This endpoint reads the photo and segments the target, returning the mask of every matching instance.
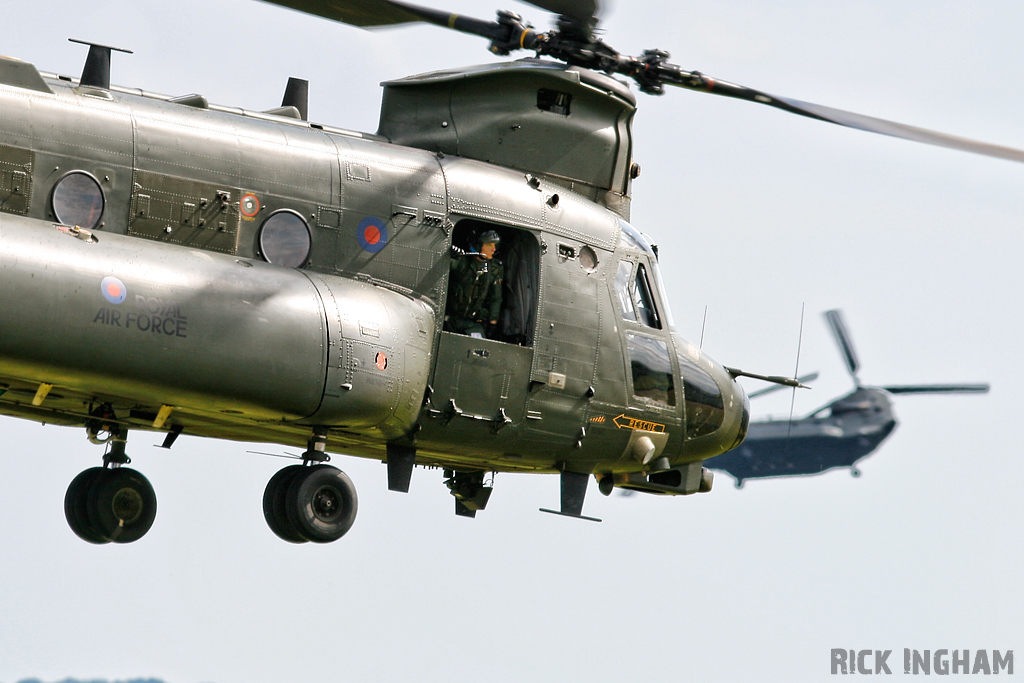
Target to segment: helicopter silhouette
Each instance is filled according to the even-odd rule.
[[[631,183],[637,176],[631,129],[637,103],[627,78],[643,93],[662,94],[668,85],[741,99],[831,123],[1019,161],[1024,153],[771,95],[679,68],[660,49],[624,56],[596,37],[598,4],[584,0],[546,0],[533,4],[558,15],[555,29],[540,33],[510,11],[485,21],[385,0],[293,0],[273,3],[363,27],[422,21],[487,38],[493,55],[531,49],[534,58],[440,71],[386,82],[378,132],[361,133],[309,120],[307,82],[291,79],[279,107],[257,112],[213,104],[200,94],[169,96],[111,84],[111,47],[92,43],[80,78],[39,71],[32,63],[0,58],[0,303],[0,415],[83,428],[89,441],[106,446],[103,463],[76,476],[65,495],[65,516],[74,533],[91,543],[132,542],[149,531],[156,513],[156,494],[143,474],[126,467],[129,431],[159,431],[170,449],[180,434],[303,447],[302,462],[274,474],[264,491],[263,514],[272,532],[288,542],[332,542],[349,531],[357,512],[353,482],[329,462],[331,452],[385,462],[390,491],[408,491],[415,467],[441,467],[458,516],[472,517],[488,503],[492,472],[557,473],[561,489],[559,514],[580,519],[590,477],[606,495],[616,488],[676,496],[708,491],[714,480],[704,461],[740,445],[747,431],[750,405],[737,377],[751,376],[793,387],[798,381],[727,368],[681,337],[673,324],[655,245],[630,221]],[[494,231],[501,241],[505,295],[496,329],[481,339],[444,330],[452,267],[480,235]]]
[[[855,386],[853,391],[798,419],[751,421],[746,440],[736,449],[706,461],[709,468],[725,472],[734,477],[736,488],[742,487],[746,479],[813,475],[837,468],[850,468],[852,476],[861,475],[855,464],[876,450],[892,433],[897,425],[891,399],[893,395],[914,394],[987,393],[989,384],[948,384],[863,386],[857,375],[860,365],[840,310],[828,310],[824,314]],[[782,387],[775,386],[749,393],[752,398],[770,393]],[[817,377],[817,373],[799,378],[807,383]]]

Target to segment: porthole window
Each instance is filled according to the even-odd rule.
[[[263,258],[270,263],[287,267],[300,267],[306,263],[311,249],[311,235],[306,221],[296,212],[289,210],[280,210],[270,215],[263,223],[259,235],[259,244]]]
[[[597,269],[598,263],[598,256],[594,249],[588,245],[584,245],[580,251],[579,256],[580,265],[589,273],[593,272]]]
[[[71,171],[60,178],[54,187],[52,195],[52,210],[57,221],[61,224],[80,227],[86,229],[93,229],[98,225],[103,213],[105,201],[102,189],[95,177],[83,171]]]

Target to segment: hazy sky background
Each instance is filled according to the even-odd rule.
[[[602,525],[543,515],[536,508],[558,505],[558,478],[499,474],[489,507],[474,520],[457,518],[440,472],[416,470],[409,495],[388,492],[383,464],[336,456],[359,488],[359,519],[345,539],[327,546],[286,544],[270,533],[260,512],[263,488],[282,460],[248,453],[281,449],[182,437],[170,452],[154,448],[158,436],[133,432],[128,453],[157,489],[160,511],[151,533],[133,545],[91,546],[67,528],[61,504],[69,481],[103,454],[81,431],[0,418],[4,471],[0,479],[0,680],[159,676],[169,683],[275,683],[304,680],[415,681],[827,680],[830,648],[894,650],[888,665],[901,676],[903,649],[1024,649],[1020,483],[1024,477],[1019,429],[1024,375],[1020,364],[1024,166],[835,127],[746,103],[676,90],[660,98],[640,96],[634,154],[644,169],[634,191],[633,223],[658,241],[676,324],[695,343],[708,306],[703,348],[724,364],[774,375],[793,373],[802,304],[807,304],[800,369],[822,373],[813,390],[797,393],[796,412],[804,415],[852,387],[820,312],[841,307],[861,359],[863,383],[992,382],[986,396],[902,396],[894,399],[901,426],[854,478],[844,469],[813,478],[751,481],[740,491],[721,473],[711,494],[681,498],[600,496],[592,485],[585,509]],[[811,2],[620,2],[605,17],[606,40],[625,54],[660,46],[682,67],[778,94],[1024,149],[1024,3],[931,0]],[[289,75],[310,79],[310,119],[357,130],[376,131],[381,80],[492,59],[482,41],[425,27],[369,33],[249,0],[108,0],[5,3],[0,52],[33,62],[42,70],[79,75],[87,51],[69,36],[135,50],[114,56],[113,82],[174,95],[198,92],[217,103],[259,110],[277,106]],[[512,7],[546,29],[546,13],[521,5],[459,0],[441,6],[489,19],[497,7]],[[788,413],[789,395],[754,401],[756,415]]]

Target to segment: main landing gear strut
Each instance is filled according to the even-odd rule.
[[[325,453],[326,430],[318,428],[314,432],[302,457],[303,464],[286,467],[275,474],[266,487],[263,499],[264,516],[270,529],[281,539],[294,543],[314,542],[319,543],[333,542],[345,534],[354,523],[357,511],[357,497],[354,485],[344,472],[326,463],[330,457]]]
[[[69,485],[65,498],[65,516],[73,532],[85,541],[96,544],[133,542],[145,535],[154,523],[156,512],[156,497],[152,486],[141,473],[124,466],[131,461],[125,453],[127,431],[113,424],[105,429],[109,434],[108,439],[94,441],[98,443],[109,442],[109,449],[103,459],[104,465],[82,471]],[[90,429],[90,440],[94,440],[96,430]]]

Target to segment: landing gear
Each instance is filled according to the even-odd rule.
[[[563,469],[560,475],[561,499],[561,507],[558,511],[542,508],[540,510],[548,513],[592,521],[600,522],[600,519],[583,515],[582,510],[589,478],[588,474],[575,472]]]
[[[326,543],[334,541],[344,535],[354,523],[357,511],[357,497],[354,485],[345,473],[330,465],[318,464],[310,466],[295,465],[282,469],[272,477],[265,490],[263,501],[264,516],[270,529],[279,537],[288,542],[301,543],[307,542]]]
[[[157,506],[155,493],[151,484],[140,472],[121,466],[129,461],[124,453],[125,438],[120,431],[111,437],[112,447],[104,458],[105,466],[87,469],[74,478],[69,486],[65,498],[65,516],[72,531],[85,541],[96,544],[134,542],[147,533],[155,520]]]
[[[291,527],[286,510],[286,499],[288,488],[292,479],[305,468],[301,465],[293,465],[279,470],[269,481],[265,490],[263,500],[263,510],[266,522],[275,535],[284,540],[293,543],[303,543],[308,541]]]
[[[104,538],[93,524],[89,516],[88,495],[92,485],[100,475],[107,471],[102,467],[93,467],[82,472],[73,479],[67,490],[64,503],[65,516],[70,527],[75,534],[85,541],[95,544],[106,544],[110,539]]]
[[[114,469],[102,469],[89,488],[88,497],[88,514],[90,522],[103,538],[116,543],[129,543],[140,539],[152,526],[156,513],[156,496],[151,484],[142,474],[129,468],[122,467]]]
[[[292,465],[277,472],[268,483],[263,498],[264,515],[268,525],[275,535],[290,543],[303,543],[309,541],[320,543],[332,542],[344,535],[354,523],[358,507],[355,487],[347,475],[335,467],[323,464],[328,458],[325,452],[326,434],[325,430],[316,430],[303,456],[304,465]]]

